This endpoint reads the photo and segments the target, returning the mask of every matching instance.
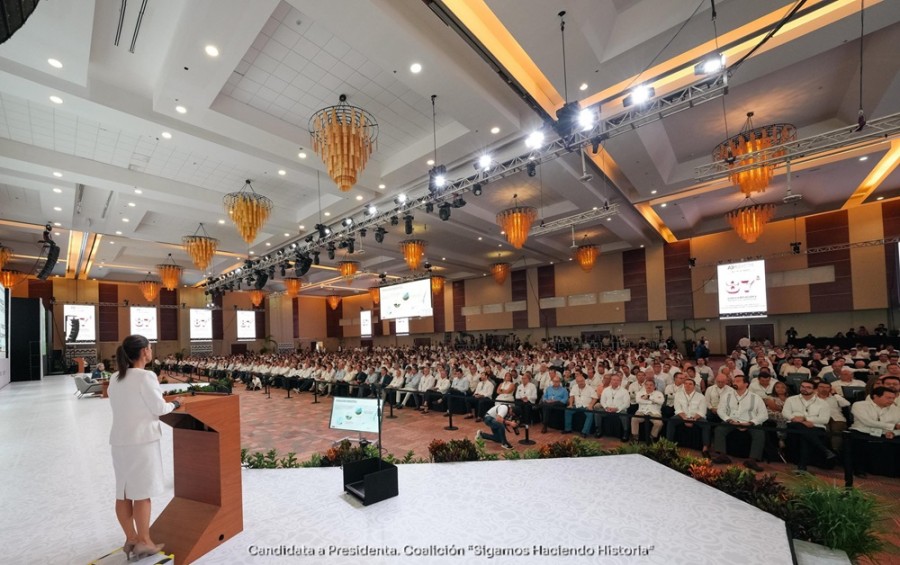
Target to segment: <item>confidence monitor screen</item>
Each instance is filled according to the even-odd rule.
[[[63,312],[65,323],[66,343],[96,343],[95,315],[95,305],[88,305],[66,304],[63,307]],[[77,328],[77,335],[73,330],[73,321],[78,319]],[[74,335],[74,340],[69,338]]]
[[[345,397],[335,397],[332,408],[330,424],[331,429],[369,433],[378,433],[379,426],[378,417],[380,410],[380,399],[376,399]]]
[[[380,287],[381,319],[386,320],[401,318],[410,318],[427,317],[433,315],[431,285],[430,278],[390,286]]]
[[[256,340],[256,315],[255,311],[237,310],[237,340]]]
[[[157,309],[154,307],[131,307],[130,312],[130,333],[142,335],[152,342],[158,340]]]
[[[360,313],[360,319],[361,337],[366,338],[372,337],[372,312],[368,310],[362,310]]]
[[[202,309],[194,308],[190,310],[190,339],[197,341],[212,340],[212,311],[208,309]]]
[[[718,265],[718,288],[719,314],[721,318],[742,318],[765,317],[767,313],[767,293],[765,273],[765,260],[759,260],[746,262]]]

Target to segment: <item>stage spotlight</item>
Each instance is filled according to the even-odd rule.
[[[428,261],[426,260],[423,265],[424,269],[430,271],[432,268],[432,264]]]
[[[377,227],[375,231],[375,235],[374,237],[376,242],[379,243],[383,243],[385,234],[386,234],[386,230],[382,227]]]
[[[587,131],[591,129],[594,125],[596,113],[593,108],[585,108],[580,111],[578,115],[578,122],[579,126],[582,131]]]
[[[623,99],[623,107],[628,107],[634,105],[640,105],[645,103],[655,96],[655,88],[644,85],[640,85],[632,90],[630,94]]]
[[[444,203],[439,206],[439,216],[442,221],[446,221],[449,220],[451,213],[451,205],[448,203]]]
[[[314,251],[313,254],[313,264],[316,265],[320,265],[320,252],[318,251]]]
[[[399,224],[399,220],[398,216],[395,215],[390,218],[390,224],[391,226],[395,226]]]
[[[426,213],[432,213],[434,209],[434,204],[430,202],[427,202],[425,208]]]
[[[360,230],[359,228],[359,233],[360,237],[364,237],[363,238],[367,236],[367,229],[365,228],[361,228]]]
[[[528,148],[533,149],[538,149],[542,147],[544,143],[544,136],[543,132],[539,131],[534,131],[526,138],[525,143]]]
[[[353,254],[355,251],[355,239],[350,237],[347,241],[347,250],[348,254]]]
[[[801,243],[799,242],[791,242],[790,244],[791,250],[793,254],[800,254],[801,252]]]
[[[404,226],[405,224],[404,230],[406,235],[411,235],[413,232],[413,221],[414,219],[412,215],[408,214],[404,216]]]
[[[374,216],[377,212],[377,208],[373,203],[366,208],[366,214],[370,216]]]
[[[491,168],[492,159],[489,154],[484,154],[479,157],[478,162],[478,168],[486,171]]]
[[[429,191],[432,193],[436,192],[442,189],[446,183],[446,166],[440,165],[432,168],[429,172]]]
[[[473,195],[477,196],[481,196],[483,191],[483,188],[481,183],[475,183],[472,190]]]
[[[527,164],[526,169],[528,177],[532,177],[536,176],[536,164],[532,162],[531,162]]]
[[[304,254],[299,257],[295,262],[295,274],[298,278],[304,275],[309,271],[313,261],[308,255]],[[315,253],[317,259],[315,264],[318,264],[318,252]]]
[[[303,240],[307,243],[312,243],[313,239],[313,235],[309,235]]]
[[[721,72],[725,66],[725,56],[720,54],[715,54],[695,65],[694,70],[695,75],[707,75]]]
[[[325,238],[327,234],[327,227],[323,224],[316,224],[314,228],[318,231],[318,235],[320,239]]]
[[[454,199],[452,203],[452,207],[456,208],[460,208],[466,205],[466,201],[461,197],[463,196],[458,196],[458,197]]]
[[[394,203],[398,205],[402,205],[406,203],[407,202],[407,198],[406,194],[401,193],[394,198]]]
[[[342,226],[346,227],[350,227],[353,223],[353,219],[348,217],[342,220]]]
[[[334,260],[336,248],[333,242],[329,242],[326,248],[329,260]]]

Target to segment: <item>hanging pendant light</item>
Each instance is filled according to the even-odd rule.
[[[327,297],[327,302],[332,310],[336,310],[341,302],[341,297],[336,295],[331,295]]]
[[[513,198],[514,202],[513,207],[502,211],[496,215],[496,219],[497,223],[505,233],[508,241],[511,245],[517,249],[521,249],[527,239],[529,230],[537,215],[536,209],[529,206],[519,206],[517,203],[517,193]]]
[[[245,242],[249,244],[253,242],[258,232],[266,222],[271,212],[274,203],[268,198],[258,194],[252,188],[251,182],[248,178],[240,191],[226,194],[224,198],[224,206]]]
[[[302,279],[294,277],[287,277],[283,279],[288,297],[297,297],[302,286]]]
[[[351,279],[358,271],[359,265],[360,264],[356,261],[343,260],[345,261],[340,261],[338,266],[342,277],[346,279]]]
[[[309,121],[308,128],[312,143],[313,150],[319,154],[325,164],[329,174],[341,191],[348,191],[356,184],[358,176],[363,170],[374,149],[378,134],[378,125],[374,117],[367,111],[347,103],[347,96],[341,93],[338,105],[324,108],[313,114]]]
[[[713,151],[713,160],[724,161],[731,167],[743,167],[782,156],[784,151],[780,150],[770,154],[764,159],[759,156],[747,159],[742,156],[784,144],[797,139],[797,131],[795,125],[780,123],[755,128],[752,122],[753,112],[748,112],[746,122],[740,133],[726,140],[715,147]],[[774,171],[774,165],[762,165],[729,174],[730,181],[739,187],[747,197],[756,192],[762,192],[768,187]]]
[[[250,299],[253,306],[258,308],[263,302],[266,295],[265,291],[254,289],[249,292]]]
[[[510,271],[510,264],[503,262],[499,262],[491,265],[490,269],[493,277],[496,283],[502,285],[506,280]]]
[[[170,291],[175,289],[179,285],[181,276],[183,269],[175,263],[170,252],[167,257],[167,261],[161,264],[155,265],[158,271],[164,288]]]
[[[155,301],[159,294],[161,286],[159,282],[151,278],[151,273],[147,272],[147,277],[138,284],[140,290],[145,299],[149,302]]]
[[[427,243],[426,241],[418,239],[411,239],[409,240],[405,240],[400,243],[401,250],[407,265],[410,270],[414,271],[419,270]]]
[[[431,286],[433,294],[439,294],[443,292],[444,287],[446,278],[444,276],[436,275],[432,275],[431,280]]]
[[[583,271],[587,273],[591,271],[599,255],[599,250],[597,246],[588,241],[587,235],[585,235],[582,244],[578,246],[575,252],[575,259],[578,263]]]
[[[192,236],[183,236],[182,241],[184,249],[191,257],[194,265],[201,271],[206,271],[210,264],[220,241],[209,236],[204,227],[203,223],[200,223],[198,228]]]
[[[13,254],[13,250],[0,244],[0,271],[4,268],[6,264]]]
[[[27,275],[17,270],[2,270],[0,273],[0,281],[4,288],[12,288],[27,278]]]
[[[772,204],[757,204],[748,198],[749,204],[728,213],[726,216],[730,224],[735,231],[746,243],[751,244],[757,241],[758,237],[762,234],[763,228],[767,222],[771,219],[775,211],[775,206]]]
[[[372,300],[373,304],[378,305],[380,301],[380,291],[379,287],[369,287],[368,291]]]

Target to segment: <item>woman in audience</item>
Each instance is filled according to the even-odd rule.
[[[784,404],[790,394],[786,384],[780,381],[775,381],[772,392],[764,400],[768,413],[768,419],[767,424],[774,425],[778,430],[777,434],[778,440],[778,450],[780,457],[784,460],[783,450],[785,447],[786,432],[782,431],[787,428],[787,422],[783,414],[783,410]]]
[[[516,386],[514,381],[519,374],[514,370],[509,370],[505,373],[503,382],[500,383],[497,388],[497,393],[496,400],[502,402],[512,402],[515,400],[514,395]]]

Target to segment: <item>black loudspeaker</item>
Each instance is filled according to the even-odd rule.
[[[38,279],[45,280],[50,276],[58,260],[60,252],[60,247],[51,241],[47,254],[46,261],[37,276]]]
[[[22,26],[35,9],[40,0],[0,0],[0,45],[8,39]]]
[[[266,284],[268,280],[268,274],[259,271],[256,275],[255,288],[260,291]]]
[[[76,341],[80,328],[80,321],[77,317],[73,317],[70,322],[69,333],[66,338],[66,343],[72,343]]]

